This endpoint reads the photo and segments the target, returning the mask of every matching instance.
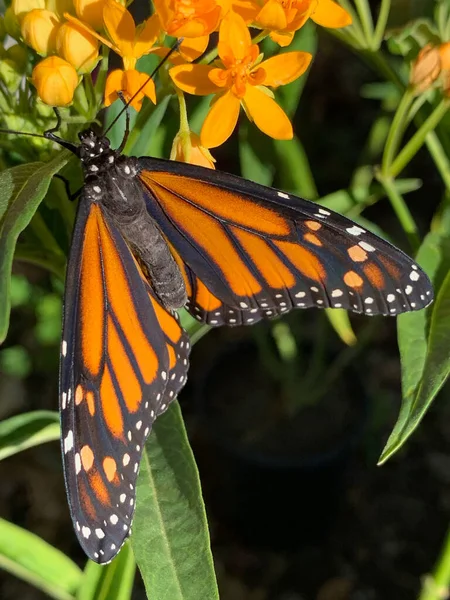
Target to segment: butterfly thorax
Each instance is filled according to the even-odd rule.
[[[186,291],[183,278],[164,237],[155,222],[147,211],[143,187],[138,175],[140,170],[137,158],[124,156],[110,148],[109,139],[97,135],[91,129],[80,134],[79,156],[82,163],[85,177],[84,193],[88,201],[100,204],[110,221],[117,227],[140,264],[147,279],[165,307],[169,309],[181,308],[186,302]]]

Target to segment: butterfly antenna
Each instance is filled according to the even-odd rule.
[[[124,112],[128,111],[129,106],[133,101],[142,91],[148,83],[149,81],[153,79],[155,75],[158,71],[167,61],[172,54],[178,49],[182,42],[184,38],[179,38],[169,50],[168,52],[155,68],[144,83],[140,87],[132,96],[128,101],[123,108],[109,125],[104,133],[105,137],[107,134],[119,119]],[[126,131],[125,141],[122,141],[121,148],[125,145],[128,131]]]
[[[59,130],[61,125],[61,116],[57,108],[55,106],[53,109],[55,113],[57,121],[56,125],[42,134],[33,133],[29,132],[24,132],[16,130],[4,129],[0,129],[0,133],[8,134],[12,134],[46,139],[50,140],[67,149],[71,151],[72,153],[77,154],[77,147],[76,145],[61,138],[54,133]]]

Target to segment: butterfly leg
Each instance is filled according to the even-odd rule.
[[[62,175],[58,173],[54,175],[54,177],[62,181],[64,185],[66,193],[70,201],[73,201],[77,199],[81,193],[82,192],[82,188],[80,188],[76,191],[73,194],[70,189],[70,184],[67,178],[66,178]]]

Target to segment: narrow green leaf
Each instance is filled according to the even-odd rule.
[[[0,460],[29,448],[51,441],[58,440],[60,435],[59,413],[50,411],[34,411],[12,417],[4,421],[0,422]]]
[[[173,402],[168,411],[157,420],[144,450],[137,487],[137,504],[131,540],[137,563],[144,581],[149,600],[219,600],[210,547],[207,523],[197,470],[185,431],[180,409],[177,402]]]
[[[136,156],[154,156],[159,155],[158,148],[154,148],[155,138],[155,134],[159,127],[163,119],[170,101],[170,96],[168,95],[154,107],[151,115],[145,122],[140,130],[136,128],[137,136],[135,136],[133,132],[130,135],[129,141],[126,146],[126,154]],[[159,139],[159,143],[162,145],[163,140]]]
[[[45,164],[37,163],[15,167],[0,173],[0,304],[0,344],[5,338],[8,330],[10,309],[10,288],[11,272],[14,252],[18,236],[30,222],[47,191],[53,175],[59,171],[67,162],[70,155],[68,151],[62,151],[50,162]]]
[[[417,259],[433,281],[436,297],[435,302],[428,309],[399,316],[398,321],[398,336],[402,367],[402,382],[403,398],[399,417],[380,458],[380,463],[384,462],[402,446],[418,425],[441,387],[450,373],[450,357],[448,351],[450,344],[450,243],[448,236],[433,232],[426,237],[420,249]]]
[[[51,597],[60,600],[73,600],[82,579],[82,572],[68,557],[37,536],[3,519],[0,519],[0,568],[5,570],[43,591]]]
[[[351,325],[348,313],[345,309],[326,309],[327,318],[335,331],[344,343],[351,346],[357,343],[357,339]]]
[[[298,106],[303,90],[308,78],[310,66],[306,73],[291,83],[286,85],[280,86],[276,91],[276,96],[277,100],[292,120]],[[280,53],[286,52],[299,51],[308,52],[314,56],[317,49],[317,27],[310,19],[296,34],[292,43]]]
[[[112,562],[107,565],[101,565],[89,560],[86,565],[81,584],[76,596],[77,600],[130,600],[132,593],[136,569],[136,565],[133,553],[128,541],[123,547],[117,557]]]
[[[273,155],[271,142],[265,135],[252,125],[244,120],[239,129],[239,152],[241,172],[242,176],[252,181],[269,186],[272,184],[275,167],[273,163]]]

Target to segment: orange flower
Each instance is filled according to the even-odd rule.
[[[137,27],[129,11],[121,4],[115,0],[105,0],[103,11],[103,20],[105,28],[111,41],[100,36],[96,31],[77,19],[66,13],[66,18],[80,27],[109,47],[123,59],[124,70],[116,70],[109,74],[105,88],[105,103],[107,107],[118,97],[117,92],[123,92],[125,99],[130,99],[144,83],[148,79],[148,75],[135,70],[137,60],[142,56],[154,51],[153,45],[156,41],[160,28],[159,18],[155,14],[145,21],[141,26]],[[144,96],[151,98],[153,102],[156,102],[154,82],[150,80],[138,96],[134,99],[132,106],[139,111]]]
[[[154,4],[161,23],[162,29],[169,35],[175,37],[183,37],[184,39],[180,47],[180,53],[188,60],[192,61],[204,52],[208,44],[210,34],[217,29],[222,16],[229,10],[229,0],[154,0]]]
[[[330,28],[340,28],[352,24],[351,16],[340,6],[332,0],[232,0],[232,7],[234,11],[242,16],[247,23],[252,23],[259,28],[270,30],[270,38],[283,47],[290,44],[296,31],[302,27],[310,17],[318,25]]]
[[[118,91],[122,91],[124,98],[127,102],[142,88],[138,95],[131,101],[131,106],[138,111],[140,110],[144,96],[150,98],[156,105],[156,99],[155,84],[146,73],[142,73],[134,69],[122,70],[118,69],[111,72],[108,76],[105,86],[105,106],[112,104],[118,97]]]
[[[208,148],[219,146],[228,139],[236,125],[241,104],[249,117],[261,131],[276,139],[291,139],[293,135],[292,126],[287,116],[274,100],[273,95],[266,86],[275,88],[293,81],[303,74],[310,62],[311,54],[303,52],[288,52],[259,63],[259,50],[257,45],[252,44],[250,34],[242,18],[231,11],[223,20],[220,27],[218,50],[223,66],[217,67],[205,65],[183,65],[172,68],[169,73],[176,85],[182,90],[190,94],[201,95],[216,94],[211,108],[204,122],[200,136],[202,145]]]
[[[175,160],[198,165],[208,168],[215,169],[215,160],[207,148],[201,145],[200,139],[198,135],[189,131],[187,132],[180,132],[175,136],[171,153],[171,160]]]

